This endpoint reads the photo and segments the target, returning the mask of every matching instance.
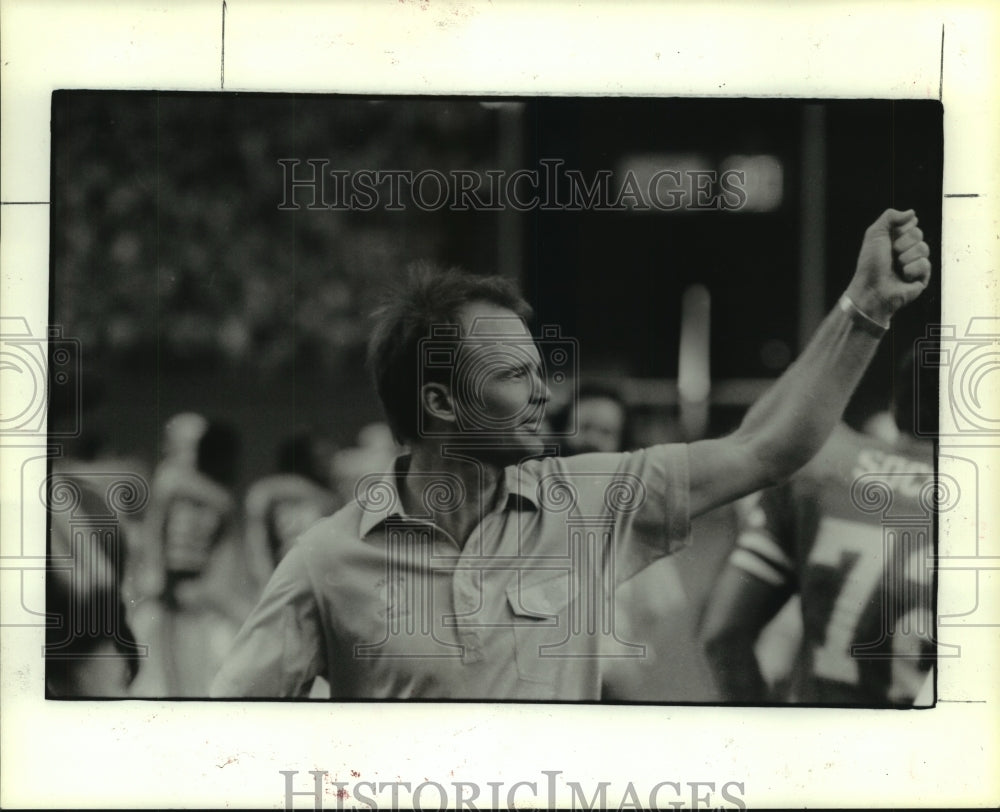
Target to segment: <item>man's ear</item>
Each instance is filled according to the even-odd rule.
[[[454,424],[457,420],[452,397],[449,389],[446,385],[438,383],[425,383],[421,389],[421,405],[429,417],[444,422]]]

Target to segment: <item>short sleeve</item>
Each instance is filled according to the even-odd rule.
[[[684,444],[662,444],[631,452],[612,454],[587,454],[559,459],[560,467],[555,479],[550,475],[540,481],[540,492],[543,502],[558,499],[559,478],[563,479],[575,502],[573,509],[581,521],[608,522],[613,526],[617,581],[623,581],[660,558],[678,551],[690,542],[690,496],[688,446]]]
[[[235,639],[233,645],[211,687],[210,694],[212,698],[259,697],[280,698],[306,696],[315,677],[322,672],[324,660],[323,637],[315,594],[304,555],[301,551],[293,549],[282,561],[267,584],[259,601]]]

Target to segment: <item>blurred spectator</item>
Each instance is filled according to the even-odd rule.
[[[154,589],[137,610],[134,622],[139,639],[149,645],[149,660],[132,691],[139,696],[206,696],[209,681],[256,596],[257,587],[251,577],[236,522],[235,498],[233,492],[240,441],[233,427],[185,415],[168,423],[165,435],[165,458],[154,476],[152,500],[147,520],[147,540],[150,572],[147,584]]]
[[[202,485],[207,498],[215,503],[223,515],[230,509],[228,493],[197,471],[198,445],[208,426],[208,420],[200,414],[187,412],[173,416],[164,425],[162,444],[162,459],[153,472],[150,503],[145,522],[142,572],[140,587],[141,597],[158,596],[163,592],[167,569],[164,562],[165,552],[165,537],[168,510],[174,498],[186,489],[196,493]]]
[[[332,475],[337,493],[344,504],[348,503],[355,498],[355,490],[359,481],[366,475],[384,473],[391,470],[394,461],[400,450],[387,423],[377,422],[364,426],[358,434],[355,447],[342,449],[333,456],[332,465]]]
[[[176,466],[184,470],[194,470],[197,464],[198,444],[208,425],[206,418],[199,414],[189,412],[176,415],[168,420],[164,428],[163,467]]]
[[[342,504],[330,487],[332,452],[330,445],[308,432],[302,432],[286,439],[278,450],[277,472],[257,480],[249,489],[245,501],[245,538],[250,565],[259,585],[264,585],[276,566],[301,533],[317,520],[335,512]]]
[[[612,386],[586,382],[581,384],[575,404],[568,404],[551,417],[550,425],[554,435],[566,435],[572,427],[572,433],[559,439],[568,449],[567,453],[576,454],[592,452],[616,452],[632,447],[629,413],[626,403],[617,389]],[[570,422],[575,420],[575,426]]]
[[[296,214],[282,209],[282,157],[335,154],[338,165],[350,170],[381,166],[448,169],[490,165],[499,149],[498,113],[472,100],[408,100],[376,105],[367,100],[272,96],[236,100],[199,96],[74,92],[56,94],[52,113],[54,206],[58,210],[53,249],[58,285],[54,286],[55,321],[71,325],[96,363],[121,362],[142,369],[153,351],[162,370],[252,362],[257,369],[284,370],[307,357],[328,368],[336,368],[364,345],[367,315],[383,286],[410,257],[432,253],[455,232],[453,211],[427,212],[412,206],[385,216],[357,217],[355,211],[310,211],[305,195]],[[492,217],[481,226],[483,252],[487,252],[495,227]],[[298,297],[293,314],[285,303],[300,290],[311,294]],[[290,240],[294,240],[295,272],[290,274]],[[102,296],[89,295],[99,278]],[[294,238],[288,227],[294,215]]]
[[[615,596],[614,634],[619,641],[645,646],[644,656],[632,658],[608,658],[603,668],[603,698],[622,701],[709,701],[714,698],[708,667],[695,635],[695,619],[675,558],[670,557],[659,560],[616,588]],[[552,417],[551,424],[563,455],[622,451],[631,449],[631,420],[626,401],[614,386],[583,381],[580,386],[577,399]]]
[[[148,489],[135,461],[116,459],[109,454],[107,433],[101,428],[100,412],[106,393],[101,376],[92,374],[84,383],[77,378],[51,387],[47,422],[51,433],[59,439],[59,450],[64,456],[53,458],[45,492],[49,524],[46,582],[45,684],[47,697],[113,697],[125,695],[140,666],[143,656],[129,623],[127,583],[130,571],[130,547],[137,535],[138,519],[148,500]]]
[[[47,483],[50,527],[46,584],[46,697],[124,697],[139,668],[142,653],[129,624],[121,587],[126,530],[119,513],[140,510],[145,499],[138,476],[130,483],[125,473],[103,470],[93,462],[89,467],[72,460],[57,460]],[[133,488],[114,496],[113,488]]]
[[[906,367],[897,376],[893,412],[898,433],[891,442],[880,433],[864,436],[842,425],[815,459],[786,484],[758,494],[745,513],[737,544],[713,591],[704,620],[703,637],[726,700],[876,706],[932,704],[931,676],[935,651],[932,576],[933,539],[934,445],[913,437],[913,369]],[[786,657],[782,648],[761,646],[761,635],[796,597],[802,633],[796,658],[787,680],[773,679],[789,671],[767,661],[768,653]],[[919,407],[927,413],[937,410],[933,391],[926,391]],[[893,528],[893,517],[906,517],[903,529]]]

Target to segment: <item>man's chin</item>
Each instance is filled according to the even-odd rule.
[[[514,465],[529,459],[545,455],[547,450],[544,438],[536,434],[523,433],[504,438],[492,438],[488,441],[481,441],[477,442],[471,438],[466,441],[470,448],[470,455],[488,464],[503,467]],[[460,440],[455,446],[462,445]]]

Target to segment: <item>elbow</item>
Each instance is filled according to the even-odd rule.
[[[771,438],[758,436],[745,439],[748,454],[754,461],[754,467],[758,473],[758,486],[753,490],[758,490],[779,485],[785,482],[810,461],[819,450],[821,444],[810,439],[796,442],[787,438]]]
[[[749,423],[745,421],[732,436],[742,445],[765,486],[781,484],[812,460],[820,451],[835,427],[835,421],[827,422],[824,418],[822,404],[814,402],[806,409],[800,409],[790,415],[779,413],[768,419],[757,419]]]
[[[740,485],[737,493],[733,494],[733,499],[758,491],[782,484],[811,459],[815,450],[798,447],[793,448],[786,443],[771,440],[757,432],[747,432],[739,430],[730,437],[736,447],[736,452],[731,459],[733,465],[741,470]]]

